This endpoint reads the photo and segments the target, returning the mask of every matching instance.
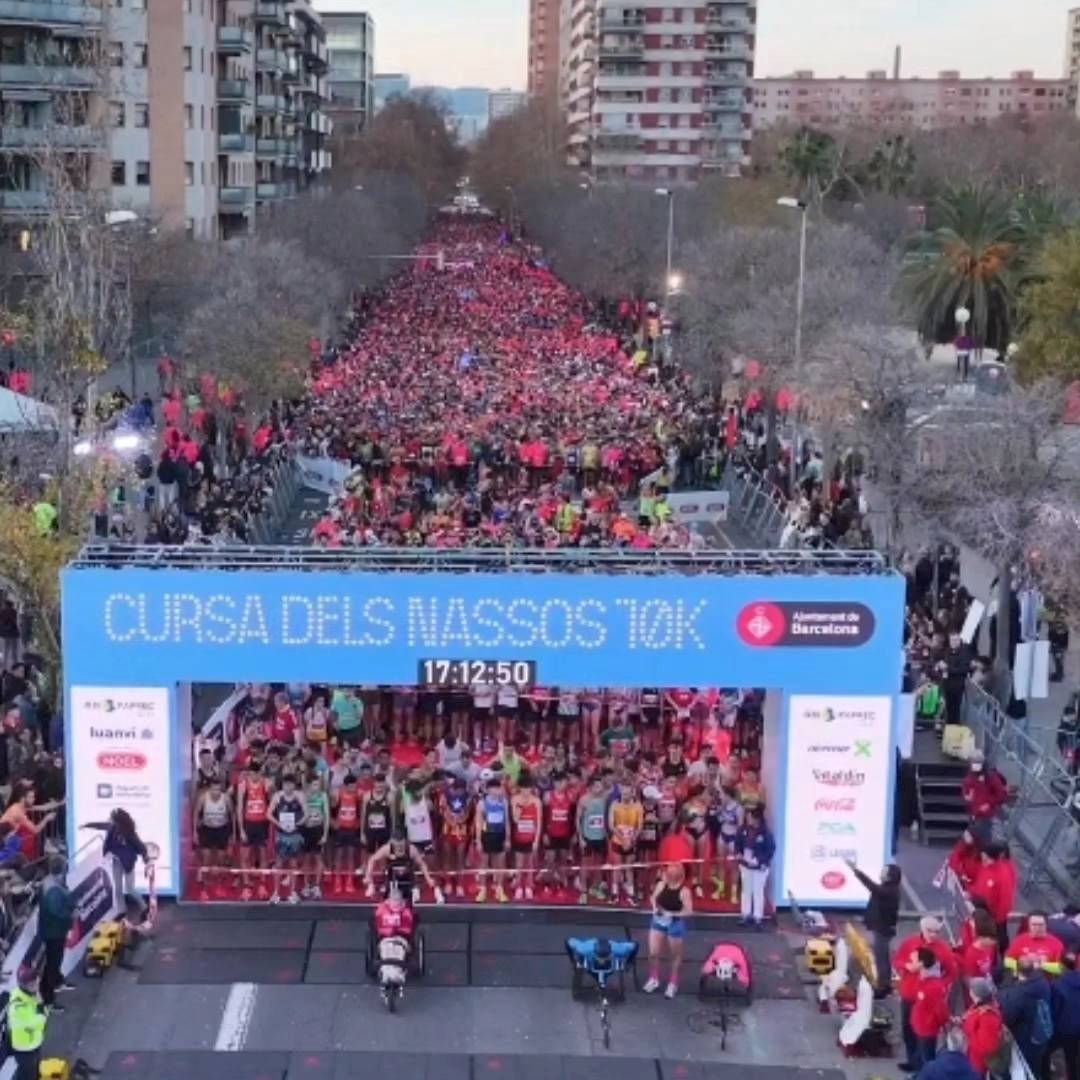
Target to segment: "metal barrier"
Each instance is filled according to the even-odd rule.
[[[1020,882],[1021,888],[1052,886],[1068,899],[1077,895],[1076,877],[1080,858],[1080,790],[1077,779],[1061,759],[1047,754],[1045,745],[1033,738],[1025,722],[1009,717],[998,701],[981,687],[969,682],[965,696],[962,719],[974,732],[976,743],[991,764],[1001,772],[1015,794],[1005,808],[1004,827],[1006,841],[1018,843],[1028,854],[1026,870]]]
[[[284,458],[269,470],[266,481],[272,489],[269,503],[251,526],[251,544],[264,545],[275,541],[291,510],[300,486],[300,470],[292,456]]]
[[[724,471],[720,487],[729,492],[729,513],[756,543],[763,548],[778,548],[785,524],[785,510],[786,498],[779,488],[747,464],[739,463],[729,459]]]

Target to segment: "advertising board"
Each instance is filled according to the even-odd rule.
[[[866,900],[866,891],[850,871],[847,859],[876,879],[887,859],[894,766],[892,723],[893,699],[885,696],[791,695],[788,704],[787,751],[782,878],[784,895],[790,892],[800,904],[858,905]]]
[[[163,854],[157,865],[157,883],[163,893],[174,889],[176,882],[171,857],[174,817],[173,738],[170,723],[170,693],[165,687],[141,687],[73,685],[71,693],[69,804],[76,845],[83,845],[97,831],[83,827],[88,823],[106,823],[113,809],[122,808],[132,815],[144,843],[155,842]],[[135,882],[140,889],[147,888],[141,860]]]

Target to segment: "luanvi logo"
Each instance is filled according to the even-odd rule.
[[[736,628],[740,638],[752,647],[787,647],[796,646],[825,647],[856,647],[866,644],[873,636],[875,625],[874,614],[864,603],[761,601],[746,605],[737,615]]]

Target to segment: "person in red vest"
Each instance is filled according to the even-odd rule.
[[[1048,975],[1059,975],[1062,969],[1062,958],[1065,952],[1065,948],[1061,940],[1047,931],[1047,916],[1045,912],[1035,911],[1028,916],[1027,929],[1016,936],[1006,951],[1004,962],[1006,969],[1015,974],[1022,959],[1028,958]]]
[[[991,821],[1006,802],[1008,795],[1007,785],[1001,774],[995,769],[986,766],[982,755],[978,753],[971,758],[969,771],[962,782],[962,795],[968,812],[974,821]]]
[[[907,1064],[916,1065],[919,1052],[918,1037],[911,1024],[911,1013],[917,998],[921,980],[918,953],[920,949],[929,949],[937,959],[942,976],[951,983],[957,975],[957,960],[948,946],[941,938],[942,923],[935,916],[926,916],[921,919],[918,933],[911,935],[900,942],[893,956],[893,968],[898,984],[898,994],[901,1004],[901,1025],[906,1054]],[[912,1068],[904,1071],[916,1071]]]
[[[968,988],[972,1003],[962,1017],[962,1029],[968,1040],[968,1057],[974,1070],[981,1076],[985,1076],[989,1069],[990,1060],[997,1053],[1003,1038],[1004,1024],[999,1007],[994,999],[994,988],[991,979],[979,977],[971,980]]]
[[[988,845],[982,851],[982,865],[969,892],[970,899],[981,898],[997,925],[999,945],[1004,953],[1008,947],[1008,918],[1014,903],[1017,883],[1016,871],[1005,844],[996,842]]]
[[[916,1057],[899,1064],[901,1071],[914,1072],[935,1058],[938,1036],[950,1019],[951,1013],[948,1000],[953,980],[945,972],[938,956],[933,948],[926,945],[919,947],[915,955],[908,961],[907,970],[914,978],[916,982],[910,1017],[910,1026],[917,1040]]]

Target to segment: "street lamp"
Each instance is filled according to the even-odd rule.
[[[806,267],[807,215],[808,205],[805,201],[792,197],[781,197],[776,200],[778,206],[799,211],[801,215],[796,309],[794,381],[797,387],[801,379],[803,355],[802,338]],[[793,496],[795,491],[799,446],[799,433],[798,410],[793,405],[793,427],[792,466],[789,472],[789,493]]]
[[[667,233],[666,244],[665,300],[665,305],[669,301],[673,291],[672,285],[673,271],[674,223],[674,205],[675,193],[673,188],[655,188],[655,194],[666,198],[668,203]]]
[[[504,187],[510,196],[510,232],[512,238],[515,234],[516,206],[516,195],[513,186],[508,184]]]
[[[667,281],[667,290],[669,295],[673,295],[677,294],[681,291],[683,284],[683,275],[677,272],[669,274]]]
[[[954,311],[954,316],[958,329],[958,343],[956,349],[956,363],[957,373],[961,374],[962,380],[966,382],[969,372],[970,351],[967,347],[966,340],[961,343],[960,339],[966,338],[966,327],[971,319],[971,311],[965,306],[961,305]]]

